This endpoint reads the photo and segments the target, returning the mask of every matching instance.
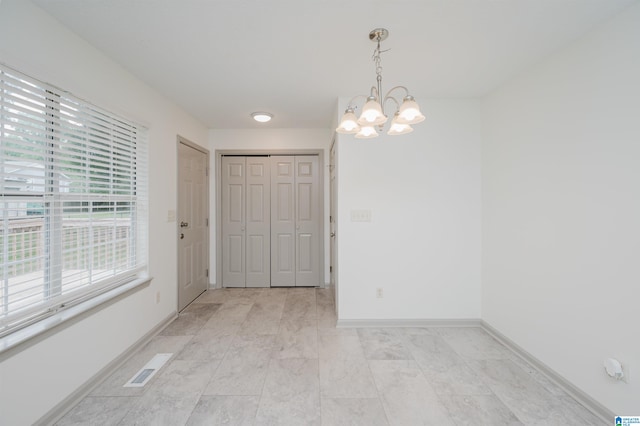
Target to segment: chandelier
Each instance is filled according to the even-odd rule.
[[[355,134],[355,138],[373,138],[379,136],[378,131],[383,131],[384,126],[388,119],[383,110],[388,100],[395,104],[395,110],[387,135],[398,135],[413,132],[411,125],[422,122],[425,118],[413,96],[410,95],[407,88],[403,86],[396,86],[391,89],[382,98],[382,76],[381,53],[386,52],[381,50],[381,41],[385,40],[389,34],[388,30],[381,28],[376,28],[369,33],[370,40],[377,43],[372,58],[375,64],[377,79],[377,86],[372,86],[369,96],[363,95],[357,95],[351,99],[336,131],[343,134]],[[356,117],[355,112],[356,107],[354,102],[362,98],[366,99],[360,117]],[[401,105],[392,94],[399,91],[404,91]]]

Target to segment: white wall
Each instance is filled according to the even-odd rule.
[[[305,150],[319,150],[323,152],[324,166],[324,225],[325,229],[324,242],[324,263],[322,276],[325,284],[329,282],[329,242],[328,238],[329,214],[329,157],[328,153],[331,141],[331,132],[327,129],[276,129],[266,128],[264,129],[213,129],[209,131],[209,148],[211,152],[211,174],[212,178],[210,188],[210,201],[211,223],[215,225],[216,199],[216,189],[217,185],[215,179],[217,175],[215,171],[216,150],[288,151]],[[216,230],[214,225],[211,229],[211,249],[210,264],[212,285],[221,286],[215,282],[217,274],[216,269]]]
[[[0,61],[29,75],[62,88],[97,105],[143,124],[150,129],[150,238],[150,273],[154,278],[150,286],[118,302],[39,343],[3,360],[0,366],[0,423],[10,425],[32,424],[173,312],[177,307],[176,224],[167,221],[167,210],[176,209],[177,166],[177,133],[206,147],[208,141],[206,128],[68,30],[30,2],[17,0],[5,0],[0,3]],[[161,296],[160,304],[155,303],[157,291]]]
[[[338,135],[338,202],[337,233],[338,257],[337,292],[339,320],[394,319],[480,319],[481,177],[481,130],[479,102],[470,100],[418,100],[427,120],[416,125],[413,133],[395,137],[382,135],[375,139],[359,140],[350,135]],[[371,210],[372,222],[351,222],[351,210]],[[383,288],[383,298],[376,298],[376,288]],[[341,99],[339,113],[344,111],[347,99]]]
[[[636,6],[599,29],[498,90],[486,99],[483,159],[483,319],[591,396],[617,414],[637,413],[640,406],[640,334],[638,312],[640,291],[640,6]],[[603,359],[616,356],[630,371],[630,384],[615,382],[604,375]]]

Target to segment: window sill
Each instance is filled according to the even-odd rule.
[[[76,306],[61,311],[34,324],[14,332],[4,337],[0,338],[0,361],[48,337],[63,328],[70,325],[93,312],[103,308],[114,302],[139,289],[148,286],[153,277],[144,276],[122,285],[112,290],[106,292]]]

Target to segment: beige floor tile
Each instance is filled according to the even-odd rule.
[[[108,377],[59,421],[59,425],[90,424],[191,425],[400,425],[546,425],[598,425],[603,423],[537,370],[478,327],[408,328],[336,328],[337,319],[332,291],[327,289],[297,288],[260,289],[220,289],[207,291],[172,323]],[[157,353],[173,353],[171,360],[142,388],[123,388],[124,384]]]
[[[216,371],[204,393],[208,395],[261,395],[269,361],[274,347],[275,336],[255,335],[257,336],[237,336]]]
[[[369,363],[388,420],[391,425],[421,425],[454,426],[449,413],[425,378],[420,368],[415,361],[397,360],[376,360]]]
[[[198,402],[187,422],[187,426],[210,426],[221,425],[250,426],[255,424],[255,417],[259,401],[259,396],[202,396]]]
[[[316,360],[300,359],[273,359],[270,364],[256,418],[256,424],[261,425],[320,425],[320,407],[318,369],[318,364]]]
[[[381,402],[379,398],[323,398],[321,401],[322,426],[385,426],[389,424]]]

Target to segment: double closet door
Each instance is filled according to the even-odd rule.
[[[320,285],[320,267],[321,221],[319,179],[319,162],[317,154],[296,156],[223,156],[221,160],[222,172],[222,287],[316,286]]]

